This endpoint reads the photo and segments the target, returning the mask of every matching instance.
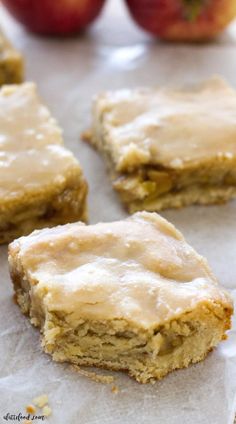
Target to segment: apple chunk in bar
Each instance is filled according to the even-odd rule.
[[[24,67],[22,55],[14,48],[4,35],[0,29],[0,85],[7,84],[21,83],[23,81]]]
[[[61,131],[56,122],[51,116],[49,110],[41,102],[37,93],[36,87],[32,82],[19,85],[5,85],[0,91],[0,243],[5,243],[15,238],[29,233],[37,228],[48,227],[69,222],[86,219],[86,202],[87,184],[84,178],[80,165],[71,152],[64,147]]]
[[[124,220],[87,226],[79,222],[36,231],[26,237],[22,237],[9,244],[9,265],[17,301],[23,313],[28,314],[32,323],[41,329],[43,349],[57,361],[66,361],[79,365],[97,366],[115,370],[125,370],[138,381],[144,383],[162,378],[169,372],[202,360],[221,340],[226,338],[226,330],[230,328],[230,320],[233,310],[232,301],[227,292],[220,288],[205,259],[200,256],[188,245],[180,232],[170,223],[155,213],[139,212]]]
[[[215,77],[196,86],[183,89],[157,88],[131,89],[106,92],[98,96],[94,102],[92,130],[84,136],[103,154],[107,161],[114,187],[120,195],[122,200],[130,212],[138,210],[158,211],[167,208],[177,208],[192,204],[205,204],[222,203],[236,196],[236,91],[220,78]]]

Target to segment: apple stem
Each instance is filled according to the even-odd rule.
[[[194,21],[198,18],[201,13],[203,8],[205,5],[206,1],[204,0],[182,0],[184,8],[184,16],[186,20],[190,21]]]

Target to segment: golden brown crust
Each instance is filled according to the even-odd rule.
[[[16,50],[6,38],[0,30],[0,86],[6,84],[17,84],[22,82],[24,77],[24,64],[22,55]]]
[[[37,94],[36,86],[31,82],[19,85],[5,85],[0,92],[0,119],[1,135],[4,139],[1,149],[0,186],[0,243],[6,243],[19,236],[28,234],[37,228],[50,227],[54,225],[81,220],[86,220],[86,205],[87,185],[80,166],[74,155],[63,146],[62,131],[51,116],[49,111],[42,103]]]
[[[163,88],[155,89],[144,89],[122,90],[104,93],[97,97],[94,103],[92,129],[83,135],[83,139],[97,148],[105,156],[114,186],[128,210],[132,212],[139,210],[157,211],[167,208],[176,208],[192,204],[204,204],[223,203],[236,196],[236,174],[235,170],[236,158],[235,140],[236,136],[236,121],[234,113],[236,106],[236,92],[221,79],[216,77],[194,88],[179,90],[172,90]]]
[[[29,235],[35,228],[39,229],[53,226],[68,222],[75,222],[80,220],[86,223],[88,219],[86,198],[87,196],[87,185],[86,181],[79,177],[79,181],[69,182],[59,191],[53,194],[53,187],[51,192],[45,194],[40,201],[33,201],[32,197],[21,202],[19,199],[19,205],[20,209],[24,208],[28,213],[17,213],[17,208],[12,210],[10,214],[5,213],[5,222],[0,225],[0,244],[8,243],[13,240],[23,235]]]
[[[9,266],[18,304],[23,312],[29,315],[32,323],[41,329],[43,349],[57,361],[66,361],[79,365],[88,365],[128,371],[137,381],[146,382],[161,378],[174,369],[182,368],[199,361],[225,337],[225,332],[230,328],[230,318],[233,310],[230,296],[218,286],[216,280],[204,259],[197,254],[185,241],[182,235],[168,222],[156,214],[141,212],[125,220],[88,226],[78,223],[38,231],[14,241],[9,247]]]

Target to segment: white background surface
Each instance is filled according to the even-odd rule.
[[[236,28],[232,27],[216,42],[203,45],[173,45],[155,41],[138,29],[128,18],[126,11],[118,0],[110,0],[101,17],[88,33],[81,38],[65,40],[45,39],[28,34],[19,26],[0,8],[0,22],[11,40],[23,53],[26,59],[26,75],[28,80],[36,81],[41,95],[50,108],[64,130],[65,143],[79,158],[90,186],[89,203],[90,222],[109,221],[126,216],[111,188],[102,160],[91,148],[80,141],[80,132],[89,126],[91,97],[101,90],[140,85],[172,84],[197,81],[217,73],[222,75],[236,87]],[[0,347],[0,422],[4,422],[3,415],[8,412],[13,413],[24,412],[24,407],[37,395],[47,393],[54,414],[46,422],[58,424],[140,424],[232,424],[234,415],[236,394],[236,335],[232,332],[231,337],[211,354],[204,362],[185,370],[173,373],[154,385],[140,385],[120,373],[114,374],[120,390],[118,394],[112,394],[110,386],[93,382],[72,372],[68,366],[52,363],[49,357],[41,352],[38,330],[34,330],[12,301],[12,288],[8,275],[6,246],[0,248],[0,282],[1,286],[0,325],[1,342]],[[176,211],[168,211],[162,214],[176,225],[195,248],[208,259],[221,284],[231,289],[236,288],[236,242],[236,201],[223,206],[192,207]]]

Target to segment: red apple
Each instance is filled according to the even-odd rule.
[[[236,0],[126,0],[128,6],[131,14],[136,22],[145,30],[166,40],[179,41],[196,41],[205,40],[213,37],[223,30],[236,15]]]
[[[2,2],[15,18],[21,22],[25,27],[34,32],[52,35],[69,35],[80,31],[87,27],[98,15],[101,10],[105,0],[2,0]]]

